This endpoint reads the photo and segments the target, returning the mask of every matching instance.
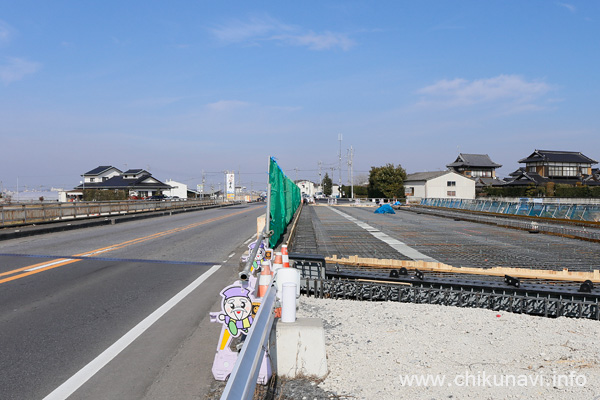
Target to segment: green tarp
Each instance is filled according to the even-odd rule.
[[[269,240],[270,247],[274,247],[282,236],[285,229],[291,220],[301,201],[301,193],[299,187],[290,179],[286,176],[273,158],[271,156],[269,168],[269,184],[271,185],[270,208],[270,218],[271,216],[270,228],[274,233]]]

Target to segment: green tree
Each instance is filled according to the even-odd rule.
[[[406,178],[406,171],[399,165],[394,167],[394,164],[389,163],[381,167],[371,167],[369,176],[368,193],[369,197],[401,198],[405,197],[403,183]]]
[[[83,193],[83,197],[84,201],[103,201],[122,200],[126,200],[128,197],[126,190],[107,190],[89,189],[85,189]]]
[[[555,183],[553,182],[548,182],[546,185],[546,196],[549,197],[554,197],[555,193]]]
[[[329,196],[332,194],[332,190],[333,184],[332,180],[329,176],[328,173],[326,173],[323,179],[323,193],[325,196]]]

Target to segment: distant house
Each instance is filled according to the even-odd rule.
[[[113,177],[121,175],[122,171],[114,167],[110,166],[99,166],[89,171],[82,175],[84,179],[84,183],[88,184],[104,182],[108,180]]]
[[[173,197],[177,197],[182,199],[186,199],[189,197],[196,197],[195,195],[189,196],[190,192],[187,185],[183,183],[172,180],[167,179],[166,184],[170,186],[170,189],[163,190],[162,193],[166,196]]]
[[[148,171],[141,169],[130,169],[124,172],[112,166],[100,166],[83,174],[84,181],[73,190],[66,193],[67,199],[79,199],[83,198],[83,191],[88,189],[105,190],[123,190],[127,192],[128,196],[133,196],[142,198],[149,197],[163,191],[172,189],[172,187],[164,183],[153,177]]]
[[[302,194],[306,194],[310,196],[314,196],[316,192],[320,191],[319,190],[319,186],[315,183],[311,181],[307,180],[299,180],[295,182],[296,184],[299,188]]]
[[[340,188],[339,184],[333,184],[332,187],[332,192],[331,197],[339,198],[340,197],[344,194],[340,192]]]
[[[470,154],[460,153],[454,162],[447,165],[448,169],[468,177],[474,178],[476,184],[476,188],[480,189],[487,186],[494,186],[503,184],[504,182],[496,177],[496,168],[500,168],[503,165],[493,162],[487,154]]]
[[[503,166],[494,162],[493,162],[487,154],[470,154],[460,153],[454,162],[447,165],[449,169],[466,176],[476,178],[476,177],[495,178],[496,176],[495,169]]]
[[[583,183],[587,185],[600,185],[600,170],[596,168],[597,169],[592,169],[592,174],[588,176],[583,179]]]
[[[471,199],[475,199],[475,180],[453,171],[446,171],[409,173],[404,181],[405,194],[408,202],[413,202],[425,198],[444,198]]]
[[[562,151],[536,150],[527,157],[519,160],[519,163],[524,163],[525,167],[520,168],[511,174],[512,179],[505,184],[509,186],[536,185],[541,185],[549,182],[574,185],[579,183],[594,185],[599,183],[597,174],[594,173],[595,169],[592,169],[592,165],[597,164],[597,161],[586,156],[580,152]]]

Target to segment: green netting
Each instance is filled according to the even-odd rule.
[[[273,158],[270,158],[269,173],[269,184],[271,185],[270,208],[270,229],[274,232],[269,241],[270,246],[274,247],[281,237],[299,205],[301,200],[301,195],[299,187],[290,179],[286,176]]]

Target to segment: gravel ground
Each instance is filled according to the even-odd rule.
[[[600,337],[600,321],[561,318],[553,319],[485,310],[402,303],[380,303],[308,298],[301,296],[298,317],[318,317],[324,319],[329,375],[318,386],[306,381],[296,389],[304,394],[296,399],[352,398],[357,399],[538,399],[575,399],[600,400],[600,349],[597,342]],[[401,381],[414,375],[413,385]],[[417,384],[416,379],[430,379],[425,383]]]

